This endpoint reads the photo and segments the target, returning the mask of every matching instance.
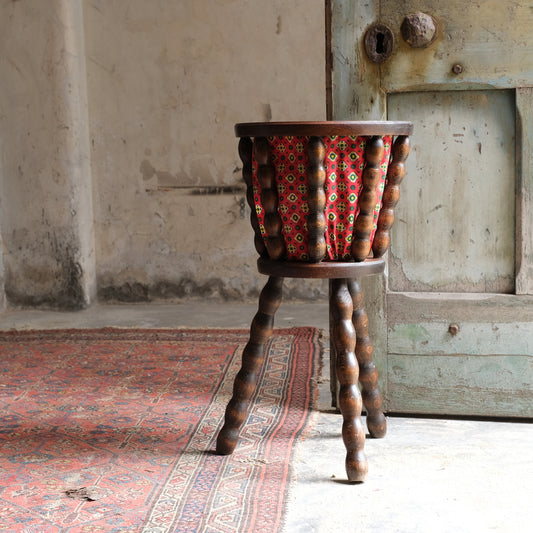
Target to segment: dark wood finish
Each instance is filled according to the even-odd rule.
[[[345,466],[349,481],[358,482],[363,482],[368,471],[368,463],[364,453],[365,431],[361,417],[362,405],[362,398],[358,386],[358,364],[355,353],[356,337],[355,331],[352,321],[353,305],[346,279],[334,279],[331,284],[330,309],[332,321],[331,325],[332,341],[334,345],[336,356],[336,372],[339,385],[339,407],[343,417],[342,434],[347,453]]]
[[[324,141],[318,137],[310,137],[307,149],[308,161],[307,178],[308,194],[307,199],[309,211],[307,219],[308,235],[308,249],[309,259],[313,264],[322,261],[326,254],[326,242],[325,238],[326,226],[325,210],[326,202],[325,186],[326,174],[326,170],[324,166],[324,161],[326,153],[326,147]]]
[[[377,188],[382,172],[380,168],[384,153],[384,146],[383,139],[377,135],[368,140],[365,150],[365,156],[366,164],[362,176],[362,189],[358,198],[359,212],[354,224],[353,238],[351,248],[351,256],[356,261],[363,261],[369,256],[371,249],[371,243],[370,238],[374,223],[374,210],[377,203]]]
[[[358,263],[352,262],[335,262],[307,263],[292,261],[276,261],[265,258],[259,258],[257,262],[259,273],[272,276],[291,278],[323,279],[346,278],[352,278],[381,273],[385,270],[385,260],[381,258],[379,259],[367,259],[366,261]]]
[[[239,142],[239,155],[243,164],[242,175],[247,188],[246,196],[248,204],[251,210],[250,217],[251,225],[254,231],[254,245],[259,255],[263,256],[267,254],[266,247],[260,230],[255,203],[253,189],[253,168],[252,164],[253,142],[249,137],[242,137]]]
[[[329,345],[330,383],[331,403],[332,407],[338,410],[338,386],[336,374],[336,361],[337,359],[333,339],[332,328],[333,320],[331,310],[331,306],[329,306]],[[329,300],[331,300],[332,288],[333,280],[329,278],[328,289]]]
[[[320,136],[318,137],[337,135],[349,136],[400,135],[411,135],[413,130],[413,124],[409,122],[393,121],[324,121],[320,122],[267,122],[241,123],[235,125],[235,133],[237,137],[258,137],[281,136]]]
[[[258,375],[264,360],[265,344],[272,335],[275,314],[281,302],[282,294],[283,278],[270,277],[260,295],[258,310],[251,324],[249,340],[243,351],[242,360],[242,365],[235,379],[232,397],[226,408],[224,425],[219,434],[217,440],[216,453],[223,455],[231,454],[237,445],[240,429],[245,419],[250,400],[257,383]]]
[[[387,427],[387,423],[382,408],[383,399],[378,386],[378,373],[373,358],[373,346],[368,331],[368,317],[364,308],[363,294],[358,280],[353,279],[348,282],[348,287],[353,303],[352,322],[355,328],[356,340],[355,354],[359,365],[359,381],[362,386],[362,394],[363,404],[366,410],[367,414],[366,422],[370,435],[375,438],[381,438],[385,436]]]
[[[409,137],[405,136],[398,136],[393,145],[391,154],[393,159],[389,164],[387,174],[387,178],[383,195],[383,204],[378,217],[377,228],[372,247],[374,257],[382,257],[388,249],[390,244],[390,233],[395,217],[394,209],[399,200],[400,194],[400,184],[404,177],[405,173],[405,163],[410,151],[410,144]]]
[[[253,146],[253,154],[257,162],[257,176],[261,189],[261,201],[264,211],[264,225],[267,236],[266,243],[268,254],[271,259],[279,259],[283,257],[285,253],[285,244],[282,235],[282,220],[278,212],[278,197],[276,177],[276,171],[274,166],[271,161],[269,144],[266,138],[261,137],[255,139]]]
[[[395,206],[399,196],[399,184],[405,172],[405,160],[409,152],[408,136],[412,131],[412,124],[407,122],[306,122],[302,123],[248,123],[235,125],[236,135],[240,137],[239,152],[243,165],[243,177],[247,187],[247,199],[252,211],[251,221],[254,232],[256,248],[260,256],[257,263],[259,272],[270,277],[260,296],[258,311],[252,322],[249,340],[243,352],[242,365],[235,379],[232,397],[226,409],[224,426],[217,437],[217,454],[231,454],[235,448],[265,355],[265,344],[272,334],[275,313],[281,303],[283,278],[330,278],[330,360],[337,379],[332,379],[332,396],[337,400],[336,385],[339,381],[338,404],[343,417],[342,435],[346,450],[346,469],[349,481],[362,482],[367,474],[368,465],[364,452],[365,432],[361,416],[363,403],[367,412],[367,425],[371,437],[383,437],[386,432],[386,421],[382,409],[382,400],[377,381],[377,371],[372,359],[373,348],[368,331],[368,318],[363,306],[363,296],[357,278],[384,272],[385,260],[381,257],[388,247]],[[365,150],[366,165],[363,174],[363,185],[359,198],[359,214],[355,222],[351,252],[353,261],[324,261],[326,254],[325,186],[326,172],[324,160],[326,151],[323,136],[369,136]],[[282,235],[282,221],[278,211],[276,171],[272,162],[268,140],[270,136],[309,136],[307,178],[309,215],[307,219],[309,262],[285,261],[285,246]],[[383,135],[398,136],[392,148],[392,161],[389,165],[382,209],[379,216],[373,258],[369,258],[374,209],[377,202],[376,188],[381,174],[380,166],[384,150]],[[252,166],[253,157],[257,164],[257,177],[261,190],[261,202],[265,213],[264,224],[268,238],[263,240],[254,204]]]

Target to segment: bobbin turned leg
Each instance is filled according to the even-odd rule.
[[[339,392],[339,407],[343,417],[342,436],[347,451],[346,460],[346,469],[349,480],[355,482],[364,481],[368,470],[368,463],[364,453],[365,431],[361,417],[362,401],[358,386],[358,365],[355,353],[355,346],[356,340],[354,327],[352,321],[353,304],[346,279],[334,279],[331,285],[330,307],[332,322],[331,326],[332,336],[336,354],[336,373],[340,385]]]
[[[348,282],[348,286],[353,302],[353,307],[352,321],[355,329],[356,337],[356,343],[355,352],[359,367],[359,381],[362,386],[362,396],[363,404],[367,412],[367,425],[370,435],[375,438],[380,438],[385,436],[387,427],[386,419],[382,410],[382,396],[378,386],[378,373],[372,357],[373,351],[373,346],[368,333],[368,317],[364,309],[363,294],[358,280],[354,279]]]
[[[335,350],[335,344],[333,340],[333,319],[331,305],[329,307],[329,330],[330,372],[330,383],[331,403],[332,407],[338,410],[338,384],[336,374],[336,364],[337,358]],[[331,300],[333,279],[329,279],[328,291],[329,298]]]
[[[275,314],[281,302],[283,278],[275,277],[270,277],[260,295],[258,310],[252,321],[249,340],[243,351],[241,368],[236,376],[233,389],[233,395],[226,408],[225,417],[225,423],[220,432],[217,439],[216,453],[223,455],[231,454],[237,445],[240,429],[245,419],[250,400],[257,383],[258,374],[264,360],[265,344],[272,334]]]

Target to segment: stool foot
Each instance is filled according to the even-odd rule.
[[[347,454],[346,461],[346,469],[348,480],[355,483],[361,483],[365,481],[368,471],[368,463],[364,452],[352,452]]]
[[[249,340],[243,351],[241,368],[236,376],[233,389],[233,395],[226,408],[224,425],[217,438],[216,454],[227,455],[232,453],[237,445],[240,429],[245,419],[251,397],[256,387],[259,372],[264,360],[265,344],[272,334],[275,314],[281,302],[282,294],[283,278],[275,277],[270,277],[260,295],[258,310],[251,324]]]
[[[367,412],[367,427],[372,438],[381,438],[385,436],[387,428],[387,423],[382,408],[382,396],[378,386],[378,373],[372,357],[373,353],[373,346],[368,333],[368,317],[364,309],[363,294],[359,282],[355,279],[348,281],[348,288],[353,301],[353,308],[352,321],[354,325],[356,337],[356,343],[355,352],[359,366],[359,381],[362,386],[362,394],[363,404]]]
[[[336,374],[340,385],[339,392],[339,407],[343,417],[342,436],[347,451],[346,460],[346,469],[349,481],[358,482],[364,481],[368,470],[368,464],[364,452],[365,432],[361,417],[362,399],[358,386],[358,364],[355,352],[356,336],[352,321],[353,303],[346,279],[334,279],[331,284],[330,305],[332,339],[336,354]]]

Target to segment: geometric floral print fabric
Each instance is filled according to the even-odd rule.
[[[359,195],[362,188],[362,173],[364,169],[364,150],[369,136],[330,136],[322,138],[326,147],[326,155],[324,163],[326,171],[326,203],[325,212],[327,228],[325,236],[327,248],[325,260],[350,260],[351,256],[350,252],[354,223],[359,211],[358,204]],[[309,137],[299,136],[286,137],[269,137],[270,153],[272,163],[275,167],[278,193],[278,211],[282,220],[282,233],[286,246],[286,259],[296,261],[308,261],[308,241],[307,216],[309,211],[307,199],[307,169],[308,165],[307,148]],[[392,140],[389,135],[383,138],[385,148],[381,167],[381,174],[376,193],[378,197],[374,212],[374,228],[371,235],[371,242],[375,231],[383,193]],[[265,238],[264,213],[260,198],[261,189],[257,177],[257,163],[253,159],[253,168],[254,200],[260,228],[263,238]]]

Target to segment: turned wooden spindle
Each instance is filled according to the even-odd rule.
[[[374,221],[374,212],[377,202],[377,188],[381,175],[381,171],[380,166],[382,162],[384,151],[384,145],[382,137],[378,136],[373,136],[368,141],[365,150],[365,154],[366,164],[362,176],[362,188],[358,202],[360,210],[354,224],[353,238],[351,248],[351,255],[355,261],[364,261],[368,256],[371,250],[371,246],[370,237],[373,229]]]
[[[249,137],[244,137],[239,140],[238,150],[239,156],[243,164],[242,175],[247,188],[246,196],[248,204],[251,210],[250,217],[250,222],[254,232],[254,245],[259,255],[263,256],[267,254],[266,247],[261,233],[255,204],[253,186],[253,164],[252,166],[253,142]]]
[[[363,404],[367,412],[366,422],[370,435],[375,438],[381,438],[385,436],[387,427],[387,422],[382,410],[383,399],[378,386],[378,373],[373,358],[373,346],[368,331],[368,317],[364,308],[364,297],[358,280],[354,279],[349,281],[348,286],[353,302],[353,308],[352,321],[354,325],[356,337],[356,345],[355,352],[359,367],[359,381],[362,386],[362,396]]]
[[[383,195],[383,204],[378,217],[377,226],[372,248],[374,257],[382,257],[388,249],[391,241],[390,233],[395,217],[394,209],[398,202],[400,197],[400,184],[404,177],[405,173],[405,162],[409,154],[410,148],[409,136],[398,136],[393,145],[391,153],[391,161],[388,166],[387,177]]]
[[[247,199],[252,211],[251,221],[259,254],[258,271],[270,277],[260,296],[259,308],[252,322],[249,341],[243,351],[241,368],[235,379],[232,397],[226,409],[224,424],[218,436],[216,450],[218,454],[231,454],[237,443],[265,356],[265,344],[272,334],[274,315],[281,301],[283,278],[330,279],[330,321],[331,361],[336,377],[332,382],[332,393],[343,416],[342,436],[346,449],[346,471],[350,482],[362,482],[366,477],[368,465],[364,452],[365,432],[361,415],[363,403],[366,409],[368,429],[372,437],[383,437],[386,431],[386,420],[382,411],[382,398],[378,388],[376,368],[372,360],[373,350],[368,331],[368,318],[363,306],[363,296],[358,281],[361,277],[384,272],[385,260],[381,257],[388,247],[395,206],[399,197],[398,186],[405,172],[405,160],[409,152],[409,136],[412,132],[412,124],[407,122],[336,122],[241,123],[235,126],[235,134],[241,138],[239,152],[243,165],[243,177],[247,185]],[[327,253],[325,207],[328,192],[324,189],[336,186],[327,179],[326,146],[337,136],[367,139],[364,154],[365,165],[362,175],[362,185],[358,200],[358,212],[354,225],[349,258],[326,260]],[[306,183],[293,192],[302,195],[294,203],[295,216],[286,220],[284,229],[279,210],[278,187],[282,190],[292,181],[284,174],[285,162],[296,154],[282,154],[292,143],[271,144],[272,139],[299,137],[308,139]],[[374,214],[378,201],[378,184],[382,176],[385,151],[383,136],[398,136],[393,146],[383,197],[383,207],[378,218],[373,247],[369,241],[374,229]],[[286,254],[285,237],[292,248],[293,232],[298,234],[297,241],[301,240],[301,222],[304,218],[307,228],[307,253],[304,246],[298,259]],[[347,239],[340,221],[334,228]],[[301,164],[304,158],[298,151],[298,172],[302,173]],[[283,196],[282,211],[289,210]],[[258,200],[258,212],[254,208],[254,200]],[[255,185],[262,191],[258,197]],[[373,250],[374,258],[368,257]],[[289,226],[294,222],[298,227]]]
[[[349,480],[355,482],[363,482],[368,470],[368,463],[364,453],[365,431],[361,417],[362,405],[362,400],[358,385],[358,365],[355,353],[356,338],[355,331],[352,321],[353,305],[346,279],[333,279],[331,285],[330,307],[332,340],[334,344],[336,356],[336,371],[339,384],[339,407],[343,417],[342,436],[347,451],[346,460],[346,470]]]
[[[260,137],[255,139],[253,153],[258,165],[257,172],[257,176],[261,189],[261,201],[264,211],[264,225],[267,236],[266,245],[269,257],[274,260],[281,259],[285,253],[285,245],[282,233],[282,220],[278,212],[278,195],[276,179],[276,171],[270,157],[270,149],[268,141],[265,137]]]
[[[231,454],[237,445],[240,429],[245,419],[252,394],[256,386],[259,372],[263,363],[265,355],[265,344],[272,335],[274,323],[274,316],[281,302],[282,294],[283,278],[271,276],[262,291],[260,296],[258,310],[251,324],[249,340],[243,351],[241,368],[237,374],[234,384],[232,397],[226,408],[224,425],[219,434],[217,440],[216,453],[223,455]]]
[[[307,221],[308,233],[308,249],[309,261],[314,263],[319,262],[326,256],[326,242],[325,238],[326,224],[325,212],[326,196],[324,187],[326,178],[326,170],[324,165],[324,161],[326,153],[326,148],[325,144],[321,138],[313,136],[309,140],[307,151],[308,155],[308,167],[307,171],[308,187],[308,194],[307,198],[309,210]]]

